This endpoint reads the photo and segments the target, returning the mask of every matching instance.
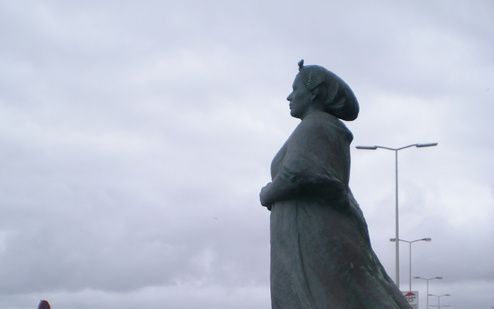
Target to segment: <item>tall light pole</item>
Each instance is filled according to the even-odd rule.
[[[452,296],[449,294],[443,294],[439,295],[433,294],[428,294],[428,296],[432,296],[437,297],[437,307],[440,309],[441,307],[440,298],[446,296]],[[445,304],[444,306],[446,306]]]
[[[357,149],[366,150],[370,150],[383,149],[393,151],[395,152],[395,230],[396,230],[395,234],[395,238],[399,240],[399,222],[398,199],[398,151],[408,148],[413,147],[423,148],[424,147],[429,147],[438,145],[438,143],[423,143],[419,144],[413,144],[397,148],[394,148],[376,145],[372,146],[356,146]],[[399,242],[396,242],[395,267],[395,282],[399,289],[400,284],[399,267]]]
[[[432,280],[439,280],[444,278],[440,276],[438,276],[429,278],[425,278],[417,276],[415,276],[414,279],[417,279],[426,280],[427,283],[426,288],[426,296],[427,294],[426,301],[426,309],[429,309],[429,301],[428,303],[429,297],[429,281]]]
[[[420,238],[422,239],[418,239],[411,241],[410,241],[403,239],[397,239],[400,241],[405,242],[409,244],[409,290],[411,293],[412,289],[412,244],[416,242],[423,241],[431,242],[431,238]],[[396,240],[395,238],[391,238],[390,241],[395,242]]]

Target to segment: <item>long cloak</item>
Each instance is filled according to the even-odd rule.
[[[271,243],[271,296],[273,309],[362,309],[411,308],[402,294],[386,273],[371,247],[366,223],[362,213],[348,186],[350,169],[350,156],[349,147],[353,137],[351,133],[340,120],[330,114],[317,112],[308,115],[300,123],[272,161],[271,174],[274,183],[293,192],[290,196],[271,205],[270,225]]]

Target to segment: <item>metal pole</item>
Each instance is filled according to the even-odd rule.
[[[399,262],[399,218],[398,197],[398,150],[395,150],[395,213],[396,229],[395,236],[397,241],[396,242],[396,284],[399,290],[400,285]]]
[[[398,151],[404,149],[409,148],[414,146],[419,148],[426,147],[437,146],[438,143],[422,143],[418,144],[412,144],[398,148],[394,148],[376,145],[372,146],[356,146],[357,149],[370,150],[383,149],[393,151],[395,152],[395,209],[396,207],[395,214],[396,218],[395,222],[396,226],[396,233],[395,237],[396,241],[396,255],[395,264],[396,262],[395,268],[396,267],[395,282],[398,288],[400,287],[399,262],[399,222],[398,199]]]
[[[411,293],[412,289],[412,256],[412,243],[410,240],[409,245],[409,290]]]
[[[440,298],[442,297],[438,296],[438,308],[440,309],[441,307],[440,302]]]
[[[432,239],[428,237],[426,238],[418,239],[410,241],[409,240],[401,239],[397,240],[400,241],[405,242],[409,244],[409,291],[412,292],[412,244],[419,241],[431,241]],[[418,279],[429,280],[433,278],[426,279],[428,278],[415,277],[415,279]],[[390,241],[396,241],[396,239],[395,238],[391,238]]]
[[[426,308],[428,309],[429,307],[429,296],[433,296],[433,294],[429,294],[429,282],[430,280],[439,279],[443,279],[443,277],[438,276],[430,278],[425,278],[416,276],[415,279],[421,279],[426,281]],[[449,294],[448,295],[449,297]]]
[[[429,309],[429,279],[427,279],[426,282],[427,282],[426,291],[426,296],[427,294],[426,301],[426,309]]]

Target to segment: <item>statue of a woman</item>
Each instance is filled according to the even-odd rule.
[[[293,90],[288,97],[291,116],[301,119],[300,123],[273,159],[271,167],[272,182],[263,187],[260,194],[261,204],[271,210],[270,224],[271,248],[271,296],[273,309],[364,309],[410,308],[405,298],[386,273],[371,247],[366,223],[362,213],[349,187],[350,159],[349,147],[353,136],[340,119],[353,120],[357,118],[359,107],[353,92],[343,80],[323,67],[314,65],[304,66],[303,59],[299,64],[299,71],[293,83]]]

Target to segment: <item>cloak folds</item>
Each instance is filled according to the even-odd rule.
[[[362,213],[348,186],[350,169],[350,146],[352,135],[342,122],[328,113],[318,112],[309,115],[302,120],[272,161],[271,170],[272,181],[278,186],[284,187],[293,193],[290,197],[274,203],[271,207],[270,227],[271,241],[271,296],[273,309],[365,309],[410,308],[405,299],[384,270],[370,244],[366,223]]]

